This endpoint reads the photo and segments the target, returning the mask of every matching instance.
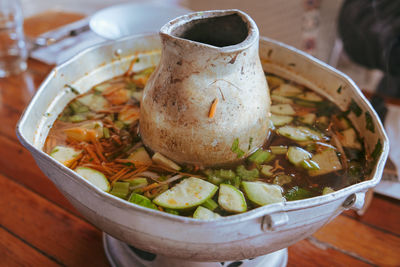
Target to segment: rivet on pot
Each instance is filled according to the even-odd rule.
[[[114,56],[116,57],[120,57],[122,53],[122,49],[118,49],[114,51]]]
[[[356,200],[356,196],[357,195],[353,194],[348,197],[346,199],[343,203],[342,206],[346,209],[350,208],[355,202]]]
[[[264,216],[262,220],[261,227],[263,231],[273,231],[278,230],[278,228],[287,224],[289,220],[289,219],[286,213],[282,212],[281,213],[277,213],[266,215]]]

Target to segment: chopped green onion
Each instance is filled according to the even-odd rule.
[[[244,180],[249,181],[253,181],[257,179],[258,179],[259,175],[259,171],[257,169],[247,170],[244,165],[240,165],[236,168],[236,172],[238,176]]]
[[[174,215],[179,215],[179,212],[176,210],[167,208],[163,210],[166,212]]]
[[[204,207],[212,211],[214,211],[218,206],[218,204],[212,199],[210,198],[206,200],[202,205]]]
[[[300,188],[297,186],[296,186],[291,189],[285,194],[285,198],[289,201],[299,200],[312,197],[312,196],[311,192],[305,189],[301,188]]]
[[[111,191],[110,192],[111,194],[121,198],[125,198],[128,195],[129,191],[129,185],[131,185],[127,182],[116,182],[113,187]]]
[[[157,210],[157,206],[148,198],[142,195],[136,193],[132,193],[132,194],[129,199],[129,202],[131,202],[138,205],[149,208]]]
[[[270,152],[265,150],[259,149],[248,158],[248,160],[257,164],[259,164],[263,163],[272,156]]]
[[[282,146],[282,145],[280,146],[271,146],[269,147],[272,153],[277,155],[286,154],[287,152],[287,148],[288,150],[287,146]]]
[[[237,154],[237,158],[238,158],[242,157],[245,153],[244,151],[239,148],[239,138],[236,138],[232,144],[231,149],[231,151]]]

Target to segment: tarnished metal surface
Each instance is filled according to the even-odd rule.
[[[56,68],[43,83],[18,124],[17,133],[23,145],[31,152],[42,171],[48,176],[71,202],[90,222],[111,235],[138,248],[159,254],[195,261],[220,261],[256,257],[288,246],[310,235],[323,225],[343,211],[343,204],[348,197],[356,193],[362,193],[377,184],[380,180],[388,153],[388,140],[376,114],[353,82],[343,74],[323,63],[293,48],[263,37],[260,42],[260,54],[262,59],[264,70],[281,75],[304,84],[320,92],[336,102],[344,110],[352,98],[364,111],[360,117],[350,116],[353,123],[360,132],[365,141],[367,152],[371,154],[379,138],[382,145],[382,151],[372,172],[366,181],[345,188],[331,194],[298,201],[274,204],[258,208],[245,213],[227,217],[214,221],[202,221],[173,215],[141,207],[100,191],[75,173],[50,157],[41,150],[49,128],[68,101],[76,96],[63,86],[67,83],[74,85],[84,92],[93,85],[127,71],[131,58],[141,57],[140,64],[134,65],[137,70],[158,62],[160,54],[152,52],[143,55],[143,51],[154,51],[160,48],[158,36],[146,35],[127,38],[92,48],[78,55],[66,63]],[[371,115],[375,130],[374,134],[366,130],[365,111]],[[116,50],[120,50],[120,56],[113,56]],[[342,86],[341,94],[337,89]],[[358,194],[355,203],[359,199]]]

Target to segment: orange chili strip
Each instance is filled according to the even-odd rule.
[[[210,108],[208,116],[209,118],[213,118],[215,114],[217,105],[218,103],[218,98],[215,98],[212,103]]]

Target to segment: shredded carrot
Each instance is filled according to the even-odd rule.
[[[133,73],[133,69],[135,62],[136,64],[137,58],[137,57],[134,57],[132,60],[130,65],[126,73],[125,72],[125,76],[129,76]]]
[[[126,169],[122,169],[113,176],[108,179],[112,181],[112,185],[113,184],[117,181],[118,181],[120,177],[122,177],[125,173],[129,171],[129,168],[124,168]]]
[[[96,154],[89,145],[86,145],[84,148],[93,159],[94,162],[99,163],[100,163],[100,161]]]
[[[97,139],[98,138],[92,138],[92,142],[94,146],[95,150],[96,151],[98,156],[101,160],[102,161],[107,161],[103,154],[104,151],[103,148],[101,144]]]
[[[164,211],[164,209],[160,206],[158,206],[158,208],[160,211]]]
[[[208,116],[209,118],[213,118],[215,114],[217,105],[218,103],[218,98],[215,98],[212,103],[210,108]]]
[[[123,84],[117,84],[109,87],[103,92],[102,93],[103,96],[108,96],[112,94],[121,89],[125,88],[125,85]]]
[[[148,191],[161,185],[162,184],[157,183],[153,183],[145,187],[139,189],[143,192]]]
[[[74,161],[70,166],[69,168],[73,170],[74,169],[75,169],[78,164],[78,161]]]

